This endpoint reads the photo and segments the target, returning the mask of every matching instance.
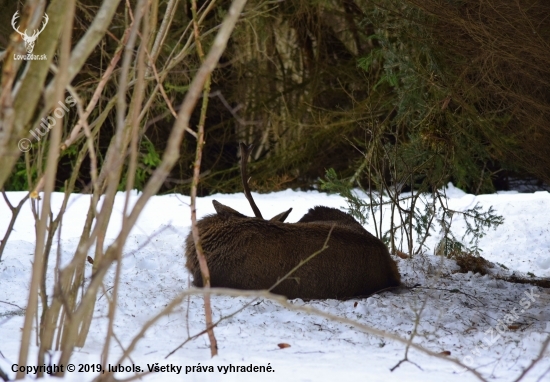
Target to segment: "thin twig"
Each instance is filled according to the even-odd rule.
[[[134,349],[138,342],[152,325],[162,317],[170,312],[188,295],[198,295],[205,294],[238,297],[252,297],[269,299],[292,311],[297,311],[319,316],[332,321],[352,326],[361,331],[366,333],[396,341],[405,345],[409,343],[409,339],[400,337],[395,334],[389,333],[369,326],[345,317],[340,317],[309,306],[299,306],[291,303],[283,296],[274,294],[267,291],[240,290],[223,288],[211,288],[208,290],[201,288],[191,288],[191,289],[181,292],[165,309],[147,322],[136,336],[127,350],[130,354]],[[473,374],[480,380],[486,382],[486,379],[476,370],[451,357],[435,352],[413,342],[409,346],[423,353],[454,364],[459,366],[467,370]],[[123,354],[117,363],[122,362],[127,356]]]
[[[10,381],[10,380],[7,374],[0,368],[0,378],[2,378],[2,380],[6,382]]]
[[[334,224],[330,230],[324,243],[322,248],[312,254],[305,259],[300,261],[298,265],[297,265],[281,278],[273,285],[266,292],[271,292],[275,288],[281,283],[286,280],[300,268],[315,257],[324,251],[328,248],[328,242],[331,236],[332,231],[334,227]],[[245,304],[235,311],[227,315],[220,318],[217,322],[212,325],[212,329],[217,326],[222,322],[238,314],[251,305],[259,299],[259,297],[252,300]],[[178,350],[184,346],[184,345],[207,332],[207,329],[199,332],[192,336],[188,334],[188,338],[182,343],[165,356],[167,358],[173,354]]]
[[[8,302],[0,300],[0,303],[2,303],[14,306],[22,310],[25,310],[25,308],[21,308],[21,307],[15,304]]]
[[[202,247],[197,223],[196,212],[196,201],[198,185],[200,177],[200,170],[204,140],[204,127],[208,105],[208,99],[207,95],[210,91],[210,74],[208,74],[204,82],[203,99],[197,132],[197,144],[193,175],[193,180],[191,188],[191,199],[190,203],[191,215],[191,229],[203,282],[204,288],[210,289],[210,274],[205,256]],[[212,312],[210,295],[204,294],[204,302],[206,329],[210,343],[211,354],[212,358],[218,354],[217,342],[212,325]],[[199,27],[197,21],[197,7],[196,0],[192,0],[193,27],[198,56],[201,62],[204,63],[204,55],[200,38]]]
[[[11,218],[5,233],[3,239],[0,239],[0,263],[2,259],[3,252],[13,229],[16,220],[22,207],[29,197],[29,194],[25,195],[25,197],[20,201],[16,207],[11,204],[4,190],[2,190],[1,193],[12,214]]]
[[[515,382],[519,382],[543,357],[545,352],[548,347],[550,343],[550,334],[549,334],[546,339],[543,343],[537,356],[522,372],[514,381]]]
[[[31,282],[26,313],[25,317],[18,362],[22,365],[27,365],[31,333],[33,329],[33,317],[37,312],[38,292],[44,276],[44,249],[46,232],[48,228],[48,220],[50,216],[51,201],[52,193],[54,189],[57,170],[57,163],[59,155],[58,147],[61,140],[61,132],[63,116],[59,117],[55,113],[56,125],[51,129],[50,144],[47,157],[43,203],[39,221],[36,228],[36,242]],[[51,82],[54,86],[53,97],[54,101],[62,102],[64,90],[69,81],[67,69],[69,65],[72,24],[75,5],[75,0],[71,0],[62,11],[65,19],[60,45],[59,65],[60,71]],[[19,369],[16,378],[21,379],[25,377],[25,372]]]

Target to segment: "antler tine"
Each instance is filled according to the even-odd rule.
[[[41,30],[37,33],[39,34],[43,33],[42,32],[45,28],[48,23],[49,19],[49,16],[45,13],[43,17],[44,19],[43,24]]]
[[[14,30],[19,34],[23,36],[25,33],[20,32],[18,28],[15,24],[18,17],[19,17],[19,13],[20,12],[16,11],[12,18],[11,23]]]
[[[241,176],[245,195],[254,212],[255,216],[264,219],[260,211],[255,203],[251,194],[250,189],[248,183],[249,179],[247,176],[246,167],[247,169],[248,158],[252,149],[253,145],[246,146],[243,142],[240,143],[241,159]]]

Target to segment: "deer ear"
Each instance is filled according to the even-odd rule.
[[[212,201],[212,202],[215,209],[218,215],[225,217],[234,217],[245,218],[246,216],[231,208],[227,206],[222,204],[215,200]]]
[[[284,222],[292,210],[292,208],[290,208],[290,209],[279,214],[271,218],[269,221],[274,222]]]

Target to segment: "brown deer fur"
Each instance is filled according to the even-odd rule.
[[[312,209],[296,223],[282,223],[290,211],[275,216],[271,222],[258,217],[248,217],[213,200],[217,214],[206,216],[197,223],[202,247],[209,267],[212,287],[258,290],[268,289],[303,260],[321,249],[333,227],[326,249],[294,272],[291,276],[276,287],[272,292],[283,295],[290,299],[298,298],[307,299],[340,299],[368,295],[383,289],[400,285],[400,276],[396,265],[383,242],[368,232],[350,215],[336,209],[318,206]],[[194,286],[202,287],[202,279],[192,235],[188,235],[186,242],[186,266],[192,275]]]
[[[383,289],[400,285],[400,276],[395,263],[383,242],[369,233],[350,215],[336,209],[319,206],[312,209],[296,223],[283,223],[293,208],[274,216],[270,221],[264,220],[250,193],[246,168],[252,146],[241,145],[241,174],[244,192],[256,216],[248,217],[229,207],[213,201],[217,214],[207,216],[197,222],[201,244],[209,268],[211,287],[257,290],[269,289],[302,261],[322,249],[328,237],[327,248],[305,263],[273,289],[273,293],[284,295],[288,298],[317,299],[342,299],[370,294]],[[193,284],[201,288],[203,284],[194,241],[191,232],[186,239],[186,266],[193,276]]]

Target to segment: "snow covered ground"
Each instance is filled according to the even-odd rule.
[[[453,381],[476,380],[475,376],[446,361],[411,350],[405,363],[390,371],[405,356],[405,345],[360,331],[347,324],[285,308],[273,301],[262,299],[222,323],[215,329],[220,355],[211,360],[208,339],[204,336],[188,343],[169,357],[164,358],[189,336],[204,329],[202,296],[193,296],[170,315],[162,319],[149,330],[125,365],[139,366],[142,372],[154,365],[172,365],[172,369],[143,376],[144,381],[332,381],[337,380],[400,381]],[[407,338],[415,332],[414,342],[436,352],[446,352],[475,368],[488,380],[513,381],[538,353],[542,343],[550,332],[550,290],[526,284],[513,284],[485,275],[456,273],[456,263],[430,255],[438,239],[435,235],[428,242],[428,255],[397,261],[405,284],[427,286],[397,293],[385,292],[365,299],[309,301],[293,300],[294,306],[308,306]],[[127,346],[143,325],[189,285],[189,276],[184,267],[183,244],[190,227],[188,197],[179,195],[153,197],[140,218],[125,248],[115,333],[123,346]],[[550,277],[550,195],[547,191],[521,194],[513,192],[476,196],[466,194],[451,186],[447,191],[450,207],[457,210],[471,209],[478,201],[485,209],[492,205],[506,220],[496,231],[490,230],[480,243],[485,258],[512,271],[534,274],[539,277]],[[34,250],[34,221],[27,204],[19,216],[0,263],[0,368],[13,378],[12,366],[17,362]],[[293,206],[288,222],[296,221],[312,206],[346,207],[342,197],[314,192],[287,191],[253,195],[264,216],[268,218]],[[78,371],[65,374],[68,380],[89,381],[98,373],[78,373],[79,364],[96,364],[100,361],[107,320],[106,298],[99,298],[87,343],[71,360]],[[61,233],[61,258],[66,262],[74,253],[88,207],[88,195],[71,196]],[[211,201],[215,199],[247,215],[253,215],[243,194],[202,197],[198,202],[198,217],[214,212]],[[217,296],[212,298],[215,318],[231,314],[251,299],[243,297]],[[550,349],[526,377],[527,381],[550,381]],[[119,193],[107,239],[113,239],[118,232],[125,195]],[[0,235],[4,234],[10,219],[10,211],[0,199]],[[265,372],[229,371],[229,366],[264,366]],[[122,351],[116,341],[112,346],[111,363],[115,363]],[[17,203],[25,194],[13,192],[7,194],[12,204]],[[54,194],[53,209],[61,206],[62,194]],[[36,365],[36,347],[32,347],[29,365]],[[113,273],[106,278],[106,289],[112,287]],[[48,286],[50,295],[54,272],[49,271]],[[117,378],[131,377],[133,372],[116,373]],[[51,363],[56,363],[60,353],[53,353]],[[279,343],[290,344],[281,350]]]

